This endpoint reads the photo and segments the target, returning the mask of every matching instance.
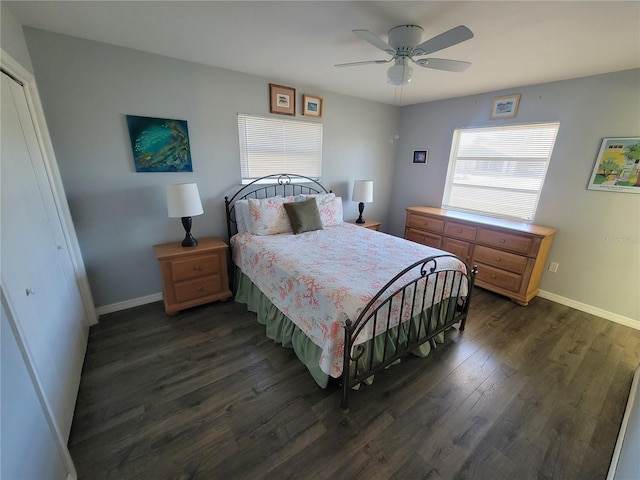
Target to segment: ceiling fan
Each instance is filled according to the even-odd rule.
[[[345,67],[369,64],[382,64],[394,62],[387,72],[388,83],[395,85],[403,85],[409,83],[414,69],[407,63],[410,61],[422,67],[453,72],[461,72],[467,69],[472,63],[462,61],[438,58],[416,58],[436,52],[473,38],[473,33],[463,24],[421,43],[423,32],[421,27],[414,25],[403,25],[392,28],[388,33],[388,43],[376,35],[367,30],[359,29],[353,30],[353,33],[391,56],[389,60],[374,60],[337,64],[336,67]]]

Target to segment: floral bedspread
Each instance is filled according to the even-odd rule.
[[[319,364],[322,371],[337,378],[342,372],[344,337],[343,325],[346,319],[355,320],[366,305],[385,284],[406,267],[426,257],[446,253],[442,251],[348,223],[343,223],[323,229],[296,235],[288,233],[264,236],[237,234],[231,239],[234,262],[257,287],[323,351]],[[440,268],[444,267],[467,271],[463,263],[452,258],[438,264]],[[360,335],[356,343],[368,340],[364,335]],[[372,332],[365,332],[370,339]]]

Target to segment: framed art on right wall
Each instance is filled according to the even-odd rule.
[[[587,188],[591,190],[609,191],[631,193],[640,193],[640,137],[619,137],[615,138],[603,138]]]

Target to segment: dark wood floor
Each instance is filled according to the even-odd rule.
[[[374,384],[352,394],[350,413],[341,413],[337,385],[322,391],[292,353],[265,338],[264,329],[244,307],[231,301],[196,308],[172,318],[165,315],[160,302],[101,317],[99,325],[92,327],[69,445],[80,479],[252,479],[256,478],[407,479],[605,479],[627,399],[634,369],[640,362],[640,332],[540,298],[523,307],[488,292],[477,290],[466,332],[449,331],[446,343],[425,359],[411,357],[377,376]]]

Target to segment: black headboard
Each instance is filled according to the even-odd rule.
[[[304,194],[330,193],[327,189],[317,181],[301,175],[283,173],[270,175],[259,178],[244,186],[231,197],[225,196],[225,206],[228,237],[228,241],[237,231],[237,224],[235,214],[235,203],[239,200],[250,198],[267,198],[277,196],[282,196]]]

